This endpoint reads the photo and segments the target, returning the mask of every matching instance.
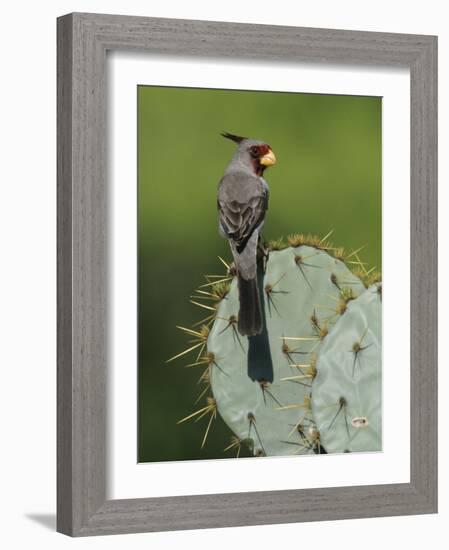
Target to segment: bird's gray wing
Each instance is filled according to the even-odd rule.
[[[260,178],[242,173],[237,173],[224,176],[220,183],[217,202],[219,211],[220,223],[222,229],[228,238],[232,240],[236,245],[237,252],[241,254],[256,228],[263,222],[268,205],[268,188]]]

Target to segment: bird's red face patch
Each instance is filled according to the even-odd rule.
[[[252,161],[254,171],[257,175],[262,176],[264,171],[266,167],[274,163],[276,159],[275,158],[270,146],[267,144],[262,144],[260,145],[254,145],[250,147],[249,151]]]
[[[263,145],[255,145],[250,148],[250,153],[253,158],[260,158],[265,155],[270,151],[270,147],[266,144],[261,144]]]
[[[267,154],[270,150],[270,149],[269,145],[265,144],[261,145],[259,147],[260,156],[263,156]]]

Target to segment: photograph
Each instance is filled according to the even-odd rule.
[[[137,86],[138,241],[138,463],[151,462],[260,457],[354,453],[382,451],[382,97],[245,90],[142,86]]]
[[[382,550],[398,539],[407,550],[421,550],[447,538],[449,494],[440,456],[446,457],[446,437],[437,438],[449,415],[444,397],[445,359],[439,376],[438,320],[447,312],[440,304],[438,251],[449,226],[441,195],[449,192],[449,185],[438,185],[439,161],[447,164],[448,133],[437,132],[449,109],[437,109],[449,92],[447,20],[443,2],[401,6],[382,0],[370,8],[359,2],[257,2],[116,2],[8,2],[3,9],[2,110],[3,145],[2,276],[3,419],[2,544],[5,549],[86,550],[142,549],[161,550],[271,550],[283,543],[349,550]]]
[[[342,28],[340,19],[328,27],[293,18],[276,22],[271,4],[264,21],[233,19],[227,10],[222,17],[169,16],[74,12],[57,17],[57,291],[56,524],[57,531],[73,537],[276,525],[429,514],[438,511],[438,269],[437,131],[438,35],[415,33],[403,17],[388,29],[391,9],[381,22]],[[21,206],[35,208],[35,201],[22,201]]]

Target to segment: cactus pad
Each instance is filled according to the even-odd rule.
[[[311,392],[317,354],[323,339],[348,306],[350,301],[365,290],[363,284],[346,266],[342,261],[315,247],[302,245],[269,252],[264,276],[259,281],[265,304],[265,319],[273,372],[264,373],[260,368],[257,376],[251,375],[248,355],[249,339],[240,336],[235,328],[239,305],[236,279],[232,281],[229,292],[219,304],[214,322],[207,340],[207,352],[215,358],[210,373],[210,383],[219,414],[238,438],[243,441],[251,441],[254,455],[310,454],[318,451],[319,439],[311,412]]]
[[[382,449],[381,425],[381,287],[379,282],[371,286],[355,300],[350,302],[344,315],[340,318],[322,344],[317,362],[317,375],[313,381],[312,396],[312,404],[313,416],[319,429],[322,445],[331,453],[366,451],[378,451]]]

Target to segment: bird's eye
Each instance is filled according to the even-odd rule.
[[[251,155],[255,157],[259,155],[259,150],[257,146],[252,146],[250,149],[250,151]]]

